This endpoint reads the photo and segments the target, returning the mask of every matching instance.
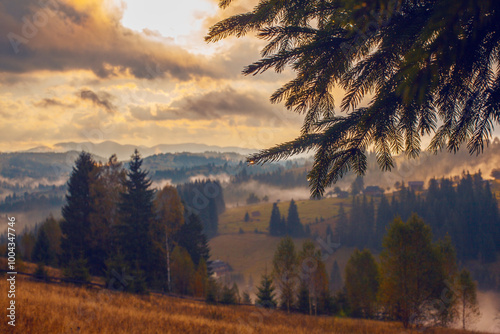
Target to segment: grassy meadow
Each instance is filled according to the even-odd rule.
[[[16,327],[9,326],[4,318],[0,323],[0,333],[24,333],[28,334],[61,333],[98,333],[102,334],[119,333],[267,333],[271,334],[294,333],[346,333],[381,334],[420,333],[415,330],[405,330],[400,323],[329,317],[318,317],[261,309],[251,306],[213,306],[200,301],[175,298],[157,295],[141,296],[125,293],[63,285],[34,282],[18,276],[16,298]],[[449,329],[428,329],[426,333],[444,334],[469,333],[464,331]],[[7,291],[7,282],[3,277],[0,281],[0,291]],[[2,299],[2,308],[6,309],[6,299]]]
[[[245,232],[254,232],[256,228],[260,232],[267,232],[273,204],[270,202],[262,202],[257,204],[228,208],[224,213],[219,216],[219,228],[218,226],[219,235],[232,234],[237,234],[241,228]],[[344,208],[348,213],[352,199],[325,198],[320,200],[300,200],[296,201],[299,214],[301,221],[304,225],[313,224],[310,228],[314,229],[316,220],[322,218],[326,221],[330,221],[337,216],[340,204],[344,203]],[[285,201],[277,203],[281,214],[287,216],[290,201]],[[250,217],[250,222],[244,222],[245,213],[248,212]]]

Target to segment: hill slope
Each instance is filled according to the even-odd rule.
[[[18,277],[16,299],[16,328],[9,326],[5,320],[0,322],[0,332],[5,333],[133,333],[274,333],[351,333],[394,334],[404,332],[400,323],[309,316],[298,314],[287,314],[281,311],[270,311],[249,306],[212,306],[199,301],[181,299],[156,295],[144,296],[131,295],[124,293],[32,282]],[[440,334],[471,333],[463,331],[448,329],[437,329],[433,333]],[[0,287],[1,291],[7,291],[7,281],[1,278]]]

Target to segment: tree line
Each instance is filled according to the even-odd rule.
[[[24,259],[39,263],[39,271],[43,274],[43,265],[61,267],[66,277],[82,282],[89,281],[91,275],[104,277],[109,288],[141,293],[153,289],[203,297],[206,293],[210,272],[208,268],[209,250],[207,240],[200,217],[186,209],[175,187],[167,186],[159,190],[153,189],[147,172],[141,168],[142,160],[139,153],[135,150],[126,170],[113,154],[106,164],[96,162],[89,153],[82,152],[76,160],[67,185],[66,201],[62,209],[62,218],[59,222],[50,217],[33,231],[26,231],[19,237]]]
[[[384,237],[379,262],[368,249],[354,251],[345,268],[345,285],[341,282],[339,266],[335,263],[329,280],[325,264],[326,259],[311,241],[304,242],[301,249],[297,250],[293,240],[288,236],[281,240],[274,254],[272,272],[263,274],[258,290],[256,304],[268,308],[278,307],[289,312],[299,312],[307,314],[331,314],[401,321],[405,327],[440,326],[448,326],[458,319],[465,328],[479,317],[476,284],[467,270],[458,268],[455,249],[449,236],[434,242],[431,229],[418,215],[414,214],[405,222],[399,217],[394,219],[390,224]]]
[[[473,175],[466,173],[455,182],[450,178],[431,179],[427,190],[422,195],[401,184],[399,191],[393,193],[392,199],[382,196],[377,206],[372,198],[357,196],[353,197],[349,215],[341,204],[333,237],[338,239],[343,245],[379,250],[389,222],[396,216],[400,216],[403,220],[408,219],[413,211],[424,218],[434,231],[436,238],[442,238],[449,234],[453,243],[456,247],[458,259],[462,261],[474,259],[478,259],[485,263],[493,262],[496,258],[496,252],[500,250],[500,218],[497,201],[490,188],[489,182],[484,180],[479,172]]]

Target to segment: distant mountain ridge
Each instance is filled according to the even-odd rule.
[[[168,153],[180,153],[184,152],[197,153],[211,152],[228,153],[237,153],[245,156],[256,152],[258,149],[250,149],[232,146],[224,147],[219,146],[194,143],[170,144],[160,144],[150,147],[142,145],[120,144],[113,141],[104,141],[100,143],[86,142],[63,142],[53,145],[53,147],[45,146],[39,146],[20,152],[39,153],[60,153],[70,151],[86,151],[98,156],[108,157],[115,153],[119,160],[128,160],[136,148],[137,148],[143,157],[147,157],[155,154]]]

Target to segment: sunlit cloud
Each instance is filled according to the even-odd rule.
[[[189,28],[178,26],[176,32],[169,35],[168,29],[161,29],[138,15],[135,25],[126,19],[127,15],[134,15],[132,3],[104,0],[81,1],[71,0],[26,0],[14,1],[0,0],[0,131],[0,150],[7,151],[28,149],[40,145],[52,146],[59,142],[80,141],[100,142],[106,140],[152,146],[161,143],[179,143],[192,142],[223,146],[231,145],[252,148],[263,148],[295,137],[300,129],[301,117],[269,102],[270,94],[292,76],[290,71],[277,75],[272,72],[257,76],[242,76],[243,67],[258,59],[262,42],[254,38],[230,39],[221,43],[205,43],[203,38],[211,24],[235,11],[251,9],[251,2],[239,1],[228,11],[219,10],[213,0],[198,0],[186,3],[179,17],[192,17],[184,21],[195,22]],[[156,21],[169,3],[154,6]],[[194,6],[199,2],[205,3],[206,7]]]

